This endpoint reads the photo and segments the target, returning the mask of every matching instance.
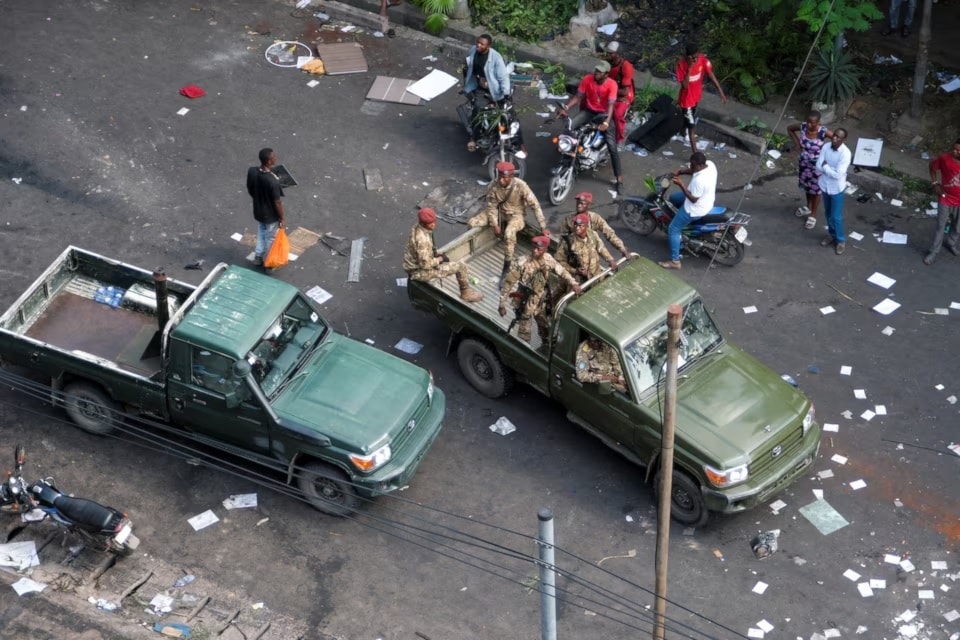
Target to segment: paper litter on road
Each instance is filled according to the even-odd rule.
[[[840,373],[841,375],[850,376],[852,373],[852,366],[844,365],[840,367]]]
[[[771,149],[767,151],[767,154],[773,158],[775,160],[780,158],[782,154],[781,153],[781,152],[775,149]]]
[[[831,306],[826,306],[819,309],[819,310],[823,315],[827,315],[835,312],[835,309]]]
[[[833,638],[837,638],[841,637],[841,633],[838,629],[833,628],[824,630],[824,638],[827,639]]]
[[[821,489],[813,489],[812,492],[817,500],[823,500],[824,494],[823,490]]]
[[[11,585],[17,594],[21,596],[27,593],[43,591],[47,586],[46,584],[31,579],[26,577],[24,577]]]
[[[845,410],[845,411],[841,413],[841,416],[848,420],[852,419],[852,412],[849,410]]]
[[[892,206],[901,207],[903,206],[903,201],[898,199],[891,199],[890,203]]]
[[[413,355],[417,354],[423,347],[423,345],[407,338],[403,338],[394,345],[394,348],[408,354]]]
[[[933,312],[937,315],[949,315],[949,310],[946,308],[935,308]]]
[[[173,597],[158,592],[149,603],[157,613],[166,613],[171,612],[174,600]]]
[[[916,610],[908,609],[894,619],[901,622],[910,622],[915,618],[917,614]]]
[[[240,233],[234,233],[229,237],[234,241],[238,242],[242,241],[243,237],[244,236]]]
[[[608,36],[613,36],[616,31],[618,27],[617,21],[612,23],[605,24],[597,27],[598,32]]]
[[[782,500],[778,499],[778,500],[774,502],[769,505],[771,509],[775,514],[787,506],[787,504]]]
[[[36,566],[40,564],[35,542],[33,540],[0,544],[0,566],[11,567],[19,571]]]
[[[189,108],[184,107],[182,108],[176,112],[177,114],[178,115],[183,116],[187,114],[190,110]]]
[[[863,239],[864,237],[863,235],[857,232],[853,231],[847,234],[849,238],[850,238],[855,241],[859,241]]]
[[[860,574],[850,568],[843,573],[843,577],[855,582],[861,578]]]
[[[208,510],[188,519],[188,522],[196,532],[219,521],[219,518],[214,514],[212,510]]]
[[[889,315],[900,307],[901,305],[890,298],[887,298],[882,301],[873,307],[874,310],[883,315]]]
[[[760,581],[759,580],[753,588],[752,592],[757,594],[762,595],[768,587],[767,583]]]
[[[756,313],[758,310],[756,306],[746,306],[748,307],[743,307],[743,311],[745,314],[749,314]]]
[[[936,561],[931,561],[931,570],[948,570],[948,563],[945,561],[938,561],[934,560]]]
[[[951,623],[955,621],[960,618],[960,612],[954,609],[946,613],[942,616],[946,619],[946,621]]]
[[[869,584],[872,589],[886,589],[886,580],[880,579],[870,579]]]
[[[842,465],[845,464],[848,460],[848,458],[839,454],[834,454],[831,458],[832,461]]]
[[[884,554],[884,562],[891,564],[899,565],[902,560],[901,556],[893,554]]]
[[[222,501],[223,506],[228,510],[246,508],[255,508],[258,504],[257,493],[249,493],[247,494],[235,494]]]
[[[495,433],[502,435],[507,435],[515,431],[516,429],[515,425],[510,420],[505,417],[499,417],[495,423],[489,426],[489,429]]]
[[[839,428],[839,425],[835,423],[823,423],[823,432],[838,432]]]
[[[774,625],[764,619],[757,622],[755,626],[765,633],[768,633],[774,629]]]
[[[952,404],[956,404],[957,402],[957,397],[954,395],[952,395],[946,398],[946,399],[948,403]]]
[[[929,589],[922,589],[918,591],[918,596],[920,600],[927,599],[934,599],[935,597],[934,591]]]
[[[826,479],[834,477],[834,472],[830,469],[824,469],[817,474],[820,479]]]
[[[875,405],[874,411],[875,415],[887,415],[887,411],[885,405]]]
[[[406,277],[400,277],[396,278],[396,285],[399,287],[407,287],[408,285],[408,278]]]
[[[948,308],[956,310],[960,310],[960,302],[951,302],[950,307]]]
[[[897,281],[879,272],[875,272],[866,280],[869,282],[885,289],[889,289]]]
[[[312,79],[305,84],[309,87],[313,88],[319,85],[319,81],[315,79]]]
[[[314,300],[319,304],[322,304],[331,299],[332,295],[319,286],[315,286],[305,292],[307,296]]]
[[[426,101],[432,100],[457,84],[457,78],[445,72],[435,69],[430,72],[430,73],[407,87],[406,91],[415,95]]]
[[[862,419],[869,422],[876,415],[875,412],[868,409],[863,412],[860,416]]]
[[[849,484],[850,488],[854,490],[858,490],[866,487],[867,486],[864,480],[860,479],[854,481]]]
[[[943,384],[938,384],[940,383],[936,384],[934,388],[939,391],[941,391],[945,388]]]
[[[864,389],[854,389],[854,395],[856,399],[866,399],[866,394]]]
[[[857,587],[859,592],[862,597],[870,597],[874,595],[869,583],[869,582],[858,583]]]
[[[891,337],[895,330],[893,327],[887,326],[880,332],[883,334]]]
[[[827,501],[821,499],[813,502],[799,509],[800,513],[822,534],[827,535],[844,527],[849,524],[842,515],[833,508]]]
[[[752,638],[763,639],[765,635],[763,631],[759,629],[750,627],[747,632],[747,637]]]
[[[881,242],[889,244],[906,245],[908,237],[907,234],[902,234],[889,231],[884,231],[881,240]]]

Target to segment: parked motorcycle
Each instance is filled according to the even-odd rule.
[[[551,176],[549,190],[549,198],[552,204],[559,205],[570,193],[579,174],[587,170],[594,171],[609,162],[609,151],[606,145],[604,132],[599,130],[599,125],[603,118],[599,116],[596,122],[587,122],[576,130],[572,130],[572,117],[568,114],[564,117],[565,123],[564,132],[553,139],[561,156],[559,163],[551,169]],[[558,109],[563,109],[564,105],[558,102]]]
[[[22,514],[22,520],[27,524],[48,519],[67,532],[76,534],[90,546],[122,555],[130,555],[139,545],[139,539],[132,533],[132,524],[124,513],[88,499],[73,497],[65,494],[57,488],[51,476],[29,484],[22,478],[22,468],[25,458],[25,448],[17,444],[15,451],[14,470],[8,473],[8,479],[0,485],[0,510]]]
[[[520,135],[520,124],[513,109],[512,94],[507,96],[501,104],[497,104],[487,91],[478,91],[468,95],[465,102],[457,107],[458,116],[467,133],[475,142],[478,150],[484,154],[483,164],[487,166],[491,181],[497,178],[496,164],[502,161],[511,162],[516,168],[515,175],[521,179],[525,176],[526,162],[526,153],[522,149],[522,139]]]
[[[728,213],[725,207],[714,207],[709,214],[693,220],[681,232],[681,250],[693,255],[712,257],[721,265],[733,266],[741,262],[744,256],[748,233],[746,228],[751,216],[740,212]],[[619,205],[619,214],[623,222],[631,231],[644,236],[651,234],[658,228],[666,232],[678,210],[666,195],[672,183],[669,175],[662,175],[651,181],[648,177],[646,183],[651,192],[646,196],[627,196]]]

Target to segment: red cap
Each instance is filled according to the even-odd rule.
[[[575,224],[585,226],[589,225],[589,216],[585,213],[582,213],[575,215],[573,219]]]
[[[427,224],[432,223],[436,221],[436,212],[431,208],[421,208],[418,214],[418,218],[420,223]]]
[[[537,236],[532,239],[533,245],[540,248],[548,248],[550,241],[549,237],[545,236]]]
[[[515,171],[515,167],[513,163],[504,161],[496,163],[496,168],[497,172],[503,174],[507,175],[511,175]]]
[[[592,203],[592,193],[588,192],[581,192],[575,195],[575,200],[584,200],[588,203]]]

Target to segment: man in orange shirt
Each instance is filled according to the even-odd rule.
[[[611,159],[612,166],[616,180],[617,195],[623,195],[623,185],[620,159],[615,138],[615,129],[610,127],[617,98],[617,84],[609,78],[611,66],[607,61],[599,61],[595,66],[594,72],[584,77],[578,87],[577,95],[570,100],[559,112],[560,117],[566,116],[567,112],[574,104],[579,102],[580,111],[572,120],[571,126],[574,131],[588,122],[599,122],[599,130],[605,134],[605,140]]]
[[[613,113],[615,125],[615,136],[618,145],[623,145],[626,135],[626,114],[633,102],[635,97],[634,76],[634,66],[622,56],[620,42],[612,41],[606,46],[607,58],[611,66],[609,77],[617,83],[618,87],[617,98]]]
[[[685,49],[686,55],[679,60],[676,67],[676,78],[681,85],[678,96],[678,105],[683,113],[684,123],[683,127],[688,133],[692,152],[696,152],[696,138],[694,129],[697,121],[696,110],[703,93],[703,81],[704,73],[708,76],[716,88],[724,105],[727,99],[721,87],[712,70],[712,64],[704,54],[700,53],[698,45],[693,42],[688,42]]]

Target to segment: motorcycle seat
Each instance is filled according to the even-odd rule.
[[[68,519],[85,529],[100,531],[109,527],[115,515],[114,510],[88,499],[59,495],[54,502],[54,506]]]
[[[730,215],[725,207],[714,207],[709,213],[692,221],[691,224],[702,224],[728,222],[730,219]]]

